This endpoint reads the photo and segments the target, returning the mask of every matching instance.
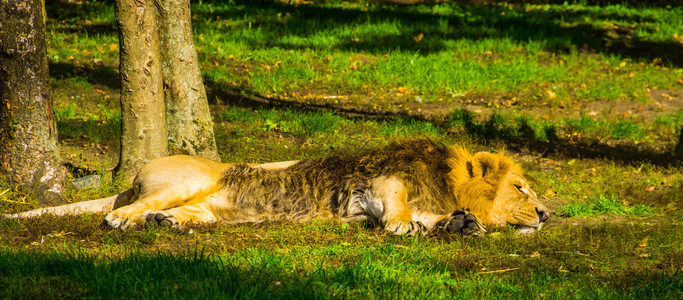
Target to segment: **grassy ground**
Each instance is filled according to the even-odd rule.
[[[212,106],[222,160],[259,162],[319,157],[338,151],[356,151],[382,145],[395,138],[426,137],[452,144],[462,144],[473,150],[506,151],[522,164],[536,191],[555,213],[542,233],[524,238],[502,228],[485,238],[463,239],[441,233],[421,238],[395,237],[377,229],[326,221],[229,226],[195,226],[185,233],[152,227],[123,233],[100,226],[102,215],[28,220],[0,220],[0,295],[6,298],[120,297],[125,298],[170,297],[353,298],[681,298],[683,291],[681,227],[683,220],[683,177],[680,161],[670,156],[683,123],[683,23],[681,7],[567,4],[507,4],[467,5],[444,3],[405,6],[339,1],[312,4],[304,1],[273,1],[265,5],[248,1],[203,1],[192,6],[196,42]],[[77,201],[112,195],[128,186],[111,179],[110,170],[116,164],[120,131],[118,49],[113,4],[108,1],[48,1],[49,57],[62,154],[76,177],[94,173],[105,175],[102,189],[68,192],[64,201]],[[37,207],[30,193],[11,190],[7,182],[0,182],[0,207],[4,213]]]

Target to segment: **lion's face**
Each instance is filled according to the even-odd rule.
[[[530,233],[540,230],[543,224],[550,216],[548,209],[538,198],[536,193],[532,190],[523,176],[520,167],[509,158],[499,154],[494,154],[482,152],[474,155],[466,166],[469,179],[464,183],[456,196],[463,208],[467,208],[487,226],[498,227],[510,225],[516,227],[519,233]]]
[[[520,175],[510,171],[499,187],[490,212],[490,222],[499,226],[510,225],[515,226],[520,233],[530,233],[541,229],[542,225],[549,217],[549,213],[547,207],[539,201],[536,194],[529,186],[525,179]]]

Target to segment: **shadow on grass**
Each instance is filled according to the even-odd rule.
[[[602,158],[626,164],[650,163],[661,166],[677,166],[681,164],[681,157],[674,157],[672,151],[660,152],[634,145],[610,145],[602,141],[593,141],[589,144],[570,140],[557,136],[557,129],[552,126],[539,129],[532,126],[523,119],[516,125],[501,125],[495,119],[497,115],[493,115],[487,120],[483,122],[476,121],[473,113],[463,109],[459,109],[451,113],[448,120],[443,124],[445,127],[462,126],[468,134],[490,141],[499,140],[514,148],[527,147],[531,150],[538,153],[555,153],[565,157],[588,158]]]
[[[74,63],[54,62],[49,63],[50,76],[54,78],[69,78],[81,76],[81,77],[85,77],[88,82],[94,84],[100,84],[115,89],[119,89],[121,82],[118,71],[113,67],[101,65],[92,65],[80,66]]]
[[[5,298],[38,298],[85,297],[108,298],[112,296],[127,298],[148,298],[162,296],[177,298],[208,299],[229,296],[233,298],[261,298],[265,299],[282,298],[286,295],[298,298],[315,298],[315,292],[302,287],[312,284],[296,278],[284,271],[282,265],[264,263],[250,268],[229,264],[221,264],[220,260],[212,260],[200,253],[178,254],[169,253],[147,254],[135,253],[120,259],[102,262],[97,256],[82,254],[68,254],[56,252],[41,253],[5,252],[0,254],[0,272],[10,275],[3,282]],[[296,282],[296,285],[278,286],[279,281]]]
[[[502,275],[481,275],[461,269],[458,262],[449,262],[446,266],[452,275],[443,277],[441,267],[428,267],[413,275],[403,274],[406,266],[399,264],[394,269],[384,266],[391,263],[364,259],[336,262],[336,267],[322,266],[313,270],[289,265],[289,256],[262,250],[246,250],[243,261],[231,257],[223,259],[189,251],[185,253],[147,253],[134,251],[119,258],[111,259],[80,252],[43,252],[20,250],[0,251],[0,272],[3,276],[0,294],[4,298],[40,298],[45,299],[68,298],[130,298],[140,299],[155,298],[178,298],[207,299],[223,298],[256,299],[378,298],[427,298],[451,297],[464,294],[483,295],[493,298],[527,297],[548,294],[556,296],[569,291],[590,295],[600,294],[618,298],[629,296],[636,298],[673,296],[681,286],[681,275],[677,272],[630,268],[608,275],[588,270],[589,276],[580,271],[563,273],[555,270],[551,263],[527,266],[514,277]],[[431,286],[424,282],[430,277],[434,278]],[[562,290],[552,291],[553,286]],[[576,267],[570,264],[570,270]],[[603,284],[609,278],[609,284]]]
[[[115,0],[80,1],[62,0],[47,0],[45,10],[50,21],[56,21],[58,31],[69,33],[83,33],[92,35],[105,34],[117,34],[118,31],[115,22],[110,24],[102,23],[93,23],[92,20],[101,16],[109,14],[114,10]],[[65,23],[76,23],[79,27],[67,26],[61,26],[61,21],[71,20]],[[72,19],[77,21],[72,22]]]
[[[503,142],[511,149],[526,148],[542,155],[556,155],[573,158],[602,158],[625,164],[632,164],[649,163],[660,166],[680,166],[683,162],[682,157],[674,156],[673,150],[661,152],[644,146],[618,144],[610,145],[603,141],[595,140],[589,142],[575,141],[558,136],[556,127],[550,126],[540,127],[531,125],[529,120],[521,119],[513,124],[504,124],[496,119],[500,115],[494,114],[485,121],[476,121],[474,113],[464,109],[456,109],[443,121],[429,120],[418,112],[391,112],[384,110],[369,110],[362,107],[342,107],[338,105],[326,104],[314,104],[298,102],[294,100],[287,100],[245,95],[236,89],[224,89],[215,83],[207,81],[207,92],[209,99],[220,99],[231,105],[250,107],[269,107],[290,108],[308,111],[333,111],[350,118],[376,119],[383,120],[395,120],[400,119],[432,122],[436,126],[443,128],[446,132],[451,131],[461,132],[458,128],[464,129],[464,133],[488,142]]]
[[[296,6],[279,3],[260,4],[249,1],[239,1],[240,9],[217,10],[209,12],[195,12],[203,20],[228,19],[238,19],[245,15],[258,15],[257,20],[249,23],[253,28],[264,27],[269,29],[261,32],[267,38],[243,36],[254,47],[261,48],[279,47],[287,49],[314,48],[318,46],[300,45],[282,42],[282,36],[312,37],[322,30],[329,30],[350,25],[379,25],[385,21],[398,23],[401,33],[359,33],[358,37],[349,36],[347,41],[337,47],[341,49],[377,53],[388,53],[397,49],[425,54],[446,49],[446,42],[461,40],[477,40],[489,38],[511,38],[522,43],[533,41],[540,42],[545,50],[564,52],[573,49],[584,51],[619,55],[637,60],[651,60],[658,58],[675,67],[683,67],[683,45],[672,40],[658,41],[640,39],[631,35],[634,30],[633,26],[602,26],[601,20],[613,25],[621,21],[643,23],[654,22],[653,17],[634,16],[612,11],[598,11],[585,9],[563,10],[540,10],[525,11],[519,6],[510,9],[502,5],[476,5],[449,4],[454,12],[446,15],[432,14],[431,6],[444,4],[424,4],[408,6],[398,5],[383,5],[363,11],[359,8],[353,9],[307,5]],[[418,44],[413,37],[421,34],[425,37]]]

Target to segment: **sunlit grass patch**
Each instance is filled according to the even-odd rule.
[[[613,122],[598,119],[584,114],[580,118],[567,120],[566,123],[571,130],[597,137],[604,136],[610,136],[617,139],[633,139],[637,140],[645,137],[645,131],[641,123],[630,120],[620,120]]]
[[[597,197],[590,198],[586,201],[577,201],[571,202],[560,208],[558,212],[560,215],[568,217],[578,217],[602,215],[619,215],[642,216],[651,215],[653,211],[652,207],[648,205],[638,204],[630,206],[619,200],[617,196],[612,195],[606,196],[601,194]]]
[[[208,63],[228,52],[237,61],[249,62],[254,60],[264,65],[272,65],[278,61],[283,62],[276,68],[251,68],[241,85],[260,94],[281,94],[304,86],[328,93],[343,87],[356,89],[367,83],[386,90],[404,85],[427,100],[438,99],[453,91],[469,94],[486,93],[526,93],[539,97],[550,87],[556,97],[565,99],[577,95],[582,101],[622,99],[648,100],[645,91],[646,86],[671,87],[676,77],[648,61],[635,61],[608,54],[597,56],[586,55],[579,51],[579,46],[596,48],[607,53],[603,39],[595,40],[576,27],[592,27],[595,34],[607,34],[602,32],[629,26],[616,16],[644,14],[672,18],[674,14],[652,9],[642,13],[626,7],[605,9],[608,13],[596,11],[594,7],[569,8],[565,6],[474,6],[445,3],[429,6],[415,5],[398,8],[367,3],[357,6],[342,2],[330,2],[325,4],[303,5],[297,9],[284,5],[277,8],[245,5],[236,7],[217,3],[193,7],[199,16],[218,16],[214,22],[198,23],[197,30],[199,41],[207,41],[201,54]],[[214,28],[229,25],[232,30],[220,31]],[[656,21],[656,26],[671,26],[666,22]],[[320,18],[325,13],[335,14],[330,18]],[[590,14],[595,18],[581,18],[582,14]],[[554,20],[553,14],[562,15]],[[652,25],[650,20],[643,27]]]
[[[611,133],[612,137],[619,139],[640,139],[644,137],[644,132],[640,123],[629,121],[623,120],[615,123],[611,129]]]

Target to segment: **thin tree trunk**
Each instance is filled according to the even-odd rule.
[[[678,142],[674,151],[674,156],[679,159],[683,159],[683,128],[681,128],[681,130]]]
[[[156,0],[159,16],[160,49],[162,60],[162,69],[164,81],[167,125],[170,150],[173,154],[182,154],[197,155],[216,160],[219,159],[213,131],[213,124],[197,58],[197,52],[194,46],[191,23],[190,0]]]
[[[45,12],[43,0],[0,0],[0,172],[13,183],[35,193],[40,202],[49,202],[58,198],[63,189],[63,185],[66,175],[66,168],[60,164],[55,116],[53,111],[48,68],[47,52],[45,38]]]
[[[159,53],[159,42],[156,24],[156,12],[153,0],[116,0],[116,17],[119,29],[120,57],[122,129],[120,157],[117,173],[122,174],[127,177],[135,174],[143,164],[154,158],[167,155],[167,142],[163,88],[161,78],[161,67]]]

